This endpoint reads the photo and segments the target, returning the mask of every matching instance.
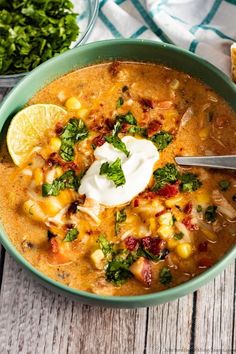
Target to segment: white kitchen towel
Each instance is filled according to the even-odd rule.
[[[230,47],[233,42],[236,42],[236,0],[101,0],[98,20],[88,42],[105,39],[114,38],[135,38],[150,39],[173,44],[191,51],[206,59],[229,75],[230,73]]]

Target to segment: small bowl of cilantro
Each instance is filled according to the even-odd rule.
[[[28,73],[40,64],[53,57],[79,45],[86,41],[95,23],[98,14],[99,0],[14,0],[10,1],[6,0],[0,0],[0,87],[12,87]]]

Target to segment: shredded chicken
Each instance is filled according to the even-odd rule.
[[[193,108],[191,107],[189,107],[183,115],[181,119],[181,120],[179,128],[181,128],[185,126],[186,126],[186,125],[190,120],[193,116],[194,112],[193,113]]]
[[[99,224],[100,222],[99,213],[100,215],[101,209],[101,205],[97,202],[94,200],[90,198],[87,198],[83,206],[78,206],[78,208],[77,209],[82,212],[85,213],[91,217],[95,222],[95,223]]]
[[[223,195],[221,194],[219,190],[214,190],[212,193],[212,197],[214,204],[218,207],[218,211],[220,212],[230,219],[235,219],[236,217],[236,211]]]

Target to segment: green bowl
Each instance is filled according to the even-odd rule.
[[[174,46],[150,41],[136,40],[109,40],[85,45],[67,52],[46,62],[34,70],[16,86],[4,100],[0,109],[0,132],[5,123],[19,110],[24,106],[35,93],[53,80],[77,68],[104,61],[116,59],[143,61],[161,63],[165,65],[187,73],[198,78],[211,87],[230,104],[236,112],[236,86],[219,70],[204,60],[189,52],[178,48]],[[102,296],[74,289],[64,285],[51,279],[36,269],[28,262],[23,257],[16,249],[8,237],[2,224],[0,227],[0,241],[9,253],[27,270],[40,282],[45,286],[61,294],[72,297],[82,303],[109,307],[126,308],[145,307],[171,301],[194,291],[216,276],[219,273],[231,262],[236,258],[236,245],[219,261],[212,267],[202,274],[183,284],[167,290],[152,294],[137,296]]]

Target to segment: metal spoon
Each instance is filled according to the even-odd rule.
[[[223,156],[195,156],[197,157],[190,156],[176,157],[175,159],[176,163],[180,165],[191,166],[199,166],[208,168],[225,169],[229,169],[236,170],[236,155],[225,155]]]

